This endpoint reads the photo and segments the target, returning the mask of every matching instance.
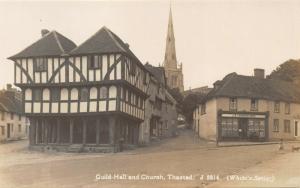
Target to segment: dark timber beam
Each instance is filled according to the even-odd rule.
[[[82,142],[84,146],[86,143],[86,134],[87,130],[86,132],[87,128],[87,122],[85,118],[83,121],[83,141]]]
[[[99,136],[100,132],[100,120],[101,119],[97,118],[96,123],[96,144],[99,145],[100,138],[100,134]]]
[[[73,134],[74,124],[74,120],[72,119],[70,119],[70,135],[69,139],[70,138],[69,142],[71,143],[69,144],[73,144]]]
[[[60,119],[56,119],[57,132],[57,136],[56,143],[59,144],[60,142]]]

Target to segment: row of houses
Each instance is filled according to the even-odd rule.
[[[24,139],[28,137],[29,129],[29,121],[24,115],[22,111],[21,92],[18,91],[14,88],[12,88],[12,85],[8,84],[6,89],[1,90],[0,93],[0,115],[1,113],[0,122],[0,142],[4,142],[14,140]]]
[[[221,80],[215,82],[212,89],[198,104],[193,113],[193,128],[201,138],[218,141],[231,140],[244,140],[265,141],[280,140],[278,139],[291,140],[300,139],[300,89],[292,83],[283,81],[265,78],[265,74],[263,69],[254,69],[254,76],[246,76],[233,73],[227,75]]]
[[[168,90],[165,73],[162,68],[142,64],[130,49],[128,44],[123,42],[117,35],[107,28],[103,27],[79,46],[69,39],[56,31],[42,30],[42,37],[34,43],[10,58],[14,62],[15,72],[15,85],[22,89],[23,104],[21,109],[30,120],[30,147],[34,149],[50,149],[62,151],[120,151],[120,143],[128,147],[149,143],[153,138],[170,136],[174,134],[177,118],[176,101]]]

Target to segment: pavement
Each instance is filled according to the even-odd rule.
[[[207,141],[196,139],[191,131],[183,129],[177,137],[163,140],[154,143],[147,147],[140,148],[119,153],[94,154],[52,153],[44,153],[31,151],[27,149],[28,141],[22,141],[0,145],[0,187],[11,188],[19,187],[23,188],[27,187],[34,188],[60,187],[64,188],[73,187],[103,187],[107,188],[128,187],[164,187],[168,188],[185,187],[199,188],[208,186],[223,187],[224,177],[231,174],[239,174],[245,170],[264,164],[269,161],[275,160],[279,157],[288,156],[283,160],[282,164],[273,169],[285,168],[287,172],[292,165],[285,167],[284,162],[297,159],[296,153],[290,153],[290,145],[286,145],[286,150],[282,151],[278,151],[278,145],[264,145],[232,147],[216,147],[215,143]],[[280,173],[278,177],[288,178]]]
[[[289,153],[280,155],[273,159],[243,170],[237,174],[229,174],[225,176],[222,180],[212,184],[207,187],[211,188],[228,187],[232,188],[237,187],[243,187],[247,188],[252,187],[288,187],[292,188],[296,187],[300,188],[300,152]]]

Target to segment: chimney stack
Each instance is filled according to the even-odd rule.
[[[254,77],[264,79],[265,77],[265,70],[264,69],[256,68],[254,70]]]
[[[42,37],[43,37],[50,32],[48,31],[50,30],[44,29],[42,29],[41,32]]]

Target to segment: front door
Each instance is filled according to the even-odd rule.
[[[240,118],[238,124],[239,122],[239,127],[238,125],[239,131],[238,129],[239,133],[240,138],[247,138],[248,123],[248,119],[242,118]]]
[[[7,124],[7,138],[10,138],[10,124]]]
[[[295,137],[298,137],[299,135],[299,128],[298,121],[295,121],[295,123],[294,127],[295,125],[294,129],[294,133]]]

